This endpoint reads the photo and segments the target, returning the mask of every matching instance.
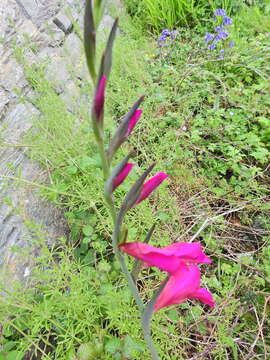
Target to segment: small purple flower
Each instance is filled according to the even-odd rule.
[[[175,39],[179,32],[177,30],[173,30],[170,35],[171,35],[171,38],[174,39]]]
[[[233,48],[234,46],[234,41],[230,41],[229,46],[229,48]]]
[[[161,35],[158,39],[158,42],[159,46],[162,46],[160,47],[164,46],[167,39],[168,38],[164,35]]]
[[[212,44],[208,46],[209,51],[210,50],[214,50],[216,46],[213,42]]]
[[[228,36],[229,35],[228,32],[224,31],[220,31],[217,35],[217,40],[226,39]]]
[[[225,29],[221,26],[217,26],[216,28],[215,26],[215,31],[218,32],[222,31]]]
[[[161,34],[164,36],[170,36],[171,34],[169,30],[168,29],[164,29],[164,31],[163,29]]]
[[[225,16],[223,19],[223,25],[231,25],[232,23],[232,18]]]
[[[220,54],[224,55],[225,51],[223,48],[221,51],[220,49]]]
[[[223,9],[218,9],[215,11],[215,15],[218,16],[226,16],[226,11]]]
[[[211,33],[206,33],[205,37],[205,41],[204,39],[205,43],[209,43],[208,42],[213,40],[214,39],[214,35],[210,34]]]

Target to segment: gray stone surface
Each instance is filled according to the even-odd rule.
[[[36,24],[39,26],[41,25],[53,16],[59,9],[61,5],[61,1],[57,0],[16,0],[17,3],[25,17],[30,19]]]
[[[24,71],[23,64],[19,64],[14,51],[24,44],[24,54],[27,65],[33,66],[39,63],[47,64],[47,77],[54,85],[56,90],[67,105],[68,110],[76,113],[76,109],[81,101],[85,101],[80,94],[80,80],[88,77],[81,40],[73,31],[73,23],[77,22],[82,29],[84,0],[0,0],[0,141],[0,280],[2,275],[7,276],[9,283],[11,278],[25,281],[30,274],[40,247],[38,238],[45,239],[45,243],[50,246],[56,242],[59,237],[65,237],[68,233],[68,227],[63,213],[50,203],[41,199],[34,184],[40,181],[44,182],[48,181],[46,173],[38,165],[27,157],[27,149],[23,144],[23,136],[31,130],[33,122],[39,121],[39,111],[30,103],[21,103],[19,99],[21,94],[28,96],[34,92],[27,81]],[[100,29],[104,29],[104,34],[112,24],[112,17],[106,15]],[[26,255],[19,256],[15,248]]]
[[[64,10],[60,12],[55,16],[55,17],[53,21],[66,35],[70,33],[71,32],[73,28],[73,24],[70,17],[66,15],[66,14]]]

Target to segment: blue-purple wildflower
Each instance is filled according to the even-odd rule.
[[[161,34],[165,36],[170,36],[171,34],[169,30],[167,29],[163,29]]]
[[[208,42],[213,40],[214,39],[214,35],[210,33],[206,33],[205,38],[205,43],[209,43]]]
[[[215,50],[219,43],[223,44],[220,46],[226,48],[231,48],[235,45],[234,44],[233,40],[228,43],[229,34],[227,26],[231,26],[233,21],[231,17],[226,16],[226,11],[223,9],[217,9],[214,14],[215,16],[215,32],[214,34],[208,33],[206,33],[204,41],[209,46],[207,46],[209,50]],[[222,56],[226,53],[226,52],[224,49],[219,51]]]
[[[228,25],[232,25],[232,18],[225,16],[224,16],[223,20],[223,24],[224,26]]]
[[[224,30],[223,26],[217,26],[216,28],[215,26],[215,31],[218,32],[219,32],[223,30]]]
[[[160,47],[164,46],[167,39],[168,38],[164,35],[161,35],[158,39],[158,43]]]
[[[170,35],[173,40],[175,39],[178,34],[178,31],[177,30],[173,30]]]
[[[163,29],[160,36],[159,35],[158,42],[159,47],[164,47],[165,45],[169,45],[173,41],[175,40],[178,33],[178,31],[176,30],[169,31],[168,29]]]
[[[229,36],[228,32],[224,31],[220,31],[220,33],[219,31],[216,37],[217,40],[225,39]]]
[[[215,15],[218,16],[226,16],[226,11],[223,9],[218,9],[215,11]]]

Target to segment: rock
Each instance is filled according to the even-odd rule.
[[[33,116],[37,116],[39,112],[31,103],[27,103],[25,104],[20,104],[16,105],[9,111],[1,124],[2,132],[5,138],[8,143],[16,144],[19,139],[31,128]]]
[[[37,164],[27,158],[25,148],[18,146],[23,136],[31,127],[31,118],[38,116],[38,111],[30,104],[19,104],[10,109],[1,125],[2,143],[7,147],[1,146],[0,159],[0,260],[0,267],[2,272],[13,279],[22,280],[30,273],[41,244],[37,241],[38,235],[46,240],[47,245],[51,246],[56,242],[58,238],[66,236],[68,228],[63,213],[50,203],[41,199],[38,195],[34,183],[45,177],[43,172]],[[26,258],[18,254],[25,251],[33,255]],[[12,250],[15,247],[20,250],[19,253]],[[14,177],[20,179],[15,182]],[[13,148],[12,145],[18,145]],[[29,226],[30,223],[34,225]]]
[[[35,259],[40,253],[40,248],[45,245],[43,238],[46,239],[46,246],[52,247],[59,238],[66,237],[68,232],[67,224],[64,216],[62,212],[49,202],[43,200],[37,195],[37,191],[33,185],[23,186],[18,183],[11,181],[9,184],[9,189],[4,194],[4,199],[7,203],[2,202],[0,206],[0,271],[13,280],[24,280],[31,272],[32,267],[35,265]],[[23,155],[20,162],[20,168],[23,169],[21,179],[31,182],[36,181],[43,172],[38,165],[32,162]],[[1,196],[3,201],[3,193]],[[14,253],[14,248],[17,249]]]
[[[73,24],[69,17],[66,15],[64,10],[57,14],[53,21],[66,35],[72,32],[73,26]]]
[[[9,101],[9,98],[6,91],[2,88],[0,86],[0,119],[2,114],[3,116],[4,110]]]
[[[57,54],[54,54],[46,70],[47,77],[48,79],[53,85],[55,89],[59,94],[63,92],[65,88],[66,84],[67,81],[70,80],[70,73],[69,73],[67,65],[68,61],[63,57]]]
[[[78,105],[80,101],[81,97],[80,90],[77,85],[75,85],[74,81],[69,81],[66,85],[65,87],[65,91],[60,95],[61,97],[64,101],[68,110],[69,111],[74,114],[76,113],[78,109]]]
[[[41,0],[16,0],[18,5],[19,5],[25,17],[32,20],[38,27],[45,23],[49,19],[57,12],[60,6],[60,1],[56,0],[45,0],[47,1]]]
[[[25,78],[24,73],[22,68],[17,62],[14,58],[9,58],[7,57],[6,61],[1,64],[0,69],[0,83],[5,90],[11,93],[13,97],[17,97],[17,92],[22,90],[27,86],[27,82]]]
[[[27,155],[27,147],[22,146],[24,134],[31,132],[32,121],[38,121],[39,111],[30,103],[16,103],[19,91],[29,95],[30,87],[25,78],[23,67],[16,60],[14,54],[14,45],[22,45],[26,57],[25,60],[28,65],[40,62],[49,64],[47,68],[47,79],[51,81],[62,98],[66,102],[68,110],[75,113],[84,106],[88,108],[88,100],[80,92],[80,80],[89,79],[81,41],[72,29],[75,20],[82,32],[83,26],[84,0],[65,0],[65,8],[60,9],[61,0],[0,0],[0,113],[0,218],[0,267],[9,279],[7,283],[11,284],[10,278],[26,281],[30,274],[40,250],[40,246],[45,242],[49,247],[56,243],[58,238],[67,236],[68,230],[67,222],[62,212],[53,205],[39,196],[38,189],[34,184],[42,180],[43,184],[48,182],[47,172],[40,168],[38,164],[30,160]],[[108,33],[114,21],[106,12],[99,30],[100,37]],[[19,253],[27,255],[22,257]],[[118,0],[112,1],[116,4]]]
[[[46,34],[47,40],[47,44],[52,47],[58,47],[62,45],[64,41],[65,37],[65,33],[55,24],[53,20],[51,20],[45,24],[41,27],[41,32]]]
[[[27,19],[24,20],[24,21],[19,24],[16,28],[16,32],[17,36],[16,35],[17,44],[23,42],[25,39],[27,35],[28,38],[32,38],[32,40],[38,39],[40,35],[40,33],[37,27],[31,20]]]

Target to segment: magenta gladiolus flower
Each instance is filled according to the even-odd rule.
[[[191,264],[194,263],[206,263],[210,264],[212,262],[211,259],[206,256],[202,250],[201,244],[199,242],[189,243],[185,243],[181,242],[172,244],[163,248],[157,248],[148,244],[139,242],[131,242],[120,245],[121,250],[126,253],[134,257],[143,261],[145,267],[149,267],[154,266],[159,268],[171,274],[175,273],[179,268],[183,262]]]
[[[103,116],[104,108],[104,102],[105,96],[104,96],[107,78],[103,75],[100,80],[95,94],[93,108],[94,115],[96,119],[97,122],[101,121]]]
[[[182,263],[179,268],[175,273],[171,275],[167,283],[158,298],[154,306],[154,311],[158,311],[161,308],[176,304],[179,304],[189,299],[196,299],[200,301],[204,304],[214,307],[215,305],[212,294],[205,289],[200,287],[200,271],[197,265],[191,265],[187,266],[186,264]]]
[[[163,182],[169,175],[162,172],[159,172],[154,176],[144,183],[140,194],[134,206],[135,206],[145,199],[146,198]]]
[[[137,109],[131,118],[130,118],[127,131],[126,136],[127,137],[129,136],[136,124],[141,116],[141,115],[143,112],[143,110],[138,109],[138,111]]]
[[[135,164],[131,163],[127,163],[122,169],[116,177],[114,178],[112,190],[113,191],[123,182],[128,175],[130,171],[131,171]]]

